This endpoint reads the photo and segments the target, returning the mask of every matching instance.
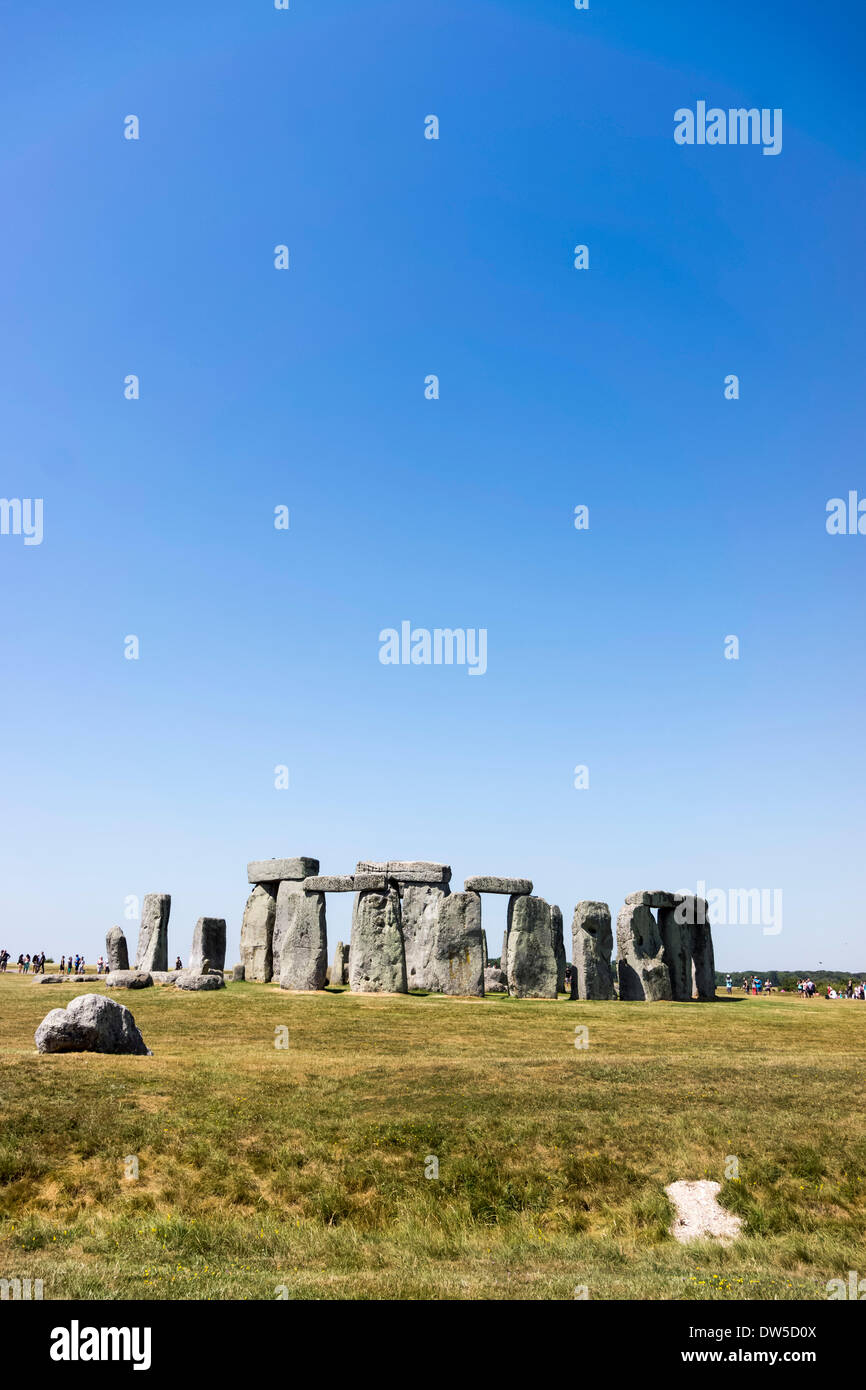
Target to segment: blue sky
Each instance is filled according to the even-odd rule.
[[[235,960],[249,858],[317,855],[325,872],[349,872],[357,859],[430,858],[452,863],[456,888],[469,873],[525,875],[570,918],[575,902],[649,887],[783,890],[783,931],[768,937],[757,923],[715,929],[718,967],[866,967],[862,927],[865,536],[827,536],[826,500],[866,486],[863,458],[863,41],[853,5],[782,4],[602,3],[578,13],[564,0],[359,3],[155,3],[0,8],[3,42],[2,496],[45,499],[43,544],[2,535],[4,768],[0,849],[0,945],[96,955],[123,914],[127,895],[172,892],[171,951],[186,957],[197,916],[225,915]],[[673,111],[697,103],[783,109],[783,152],[675,145]],[[381,665],[378,633],[407,619],[416,627],[486,628],[489,669]],[[328,899],[332,939],[348,934],[349,897]],[[484,900],[492,951],[498,949],[505,904]],[[590,246],[590,270],[572,268],[575,244]],[[126,374],[140,376],[141,399],[123,399]],[[126,115],[139,115],[141,139],[122,138]],[[575,505],[590,507],[590,529],[574,530]],[[439,116],[440,140],[424,139],[424,116]],[[740,400],[724,400],[727,374],[740,376]],[[726,635],[740,637],[740,660],[724,660]],[[274,246],[285,243],[292,267],[274,270]],[[440,376],[440,400],[424,399],[427,374]],[[140,638],[140,660],[123,658],[127,634]],[[289,531],[272,526],[277,505],[290,507]],[[589,789],[574,789],[575,764],[589,767]]]

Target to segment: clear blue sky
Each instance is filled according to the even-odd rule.
[[[2,4],[2,496],[44,499],[44,543],[2,535],[4,756],[0,865],[0,945],[95,956],[122,915],[127,894],[173,893],[170,951],[186,957],[197,916],[225,915],[235,960],[249,858],[314,854],[325,872],[350,872],[357,858],[432,858],[452,863],[456,888],[469,873],[524,875],[569,918],[579,898],[621,899],[636,887],[782,889],[784,930],[766,937],[759,924],[715,929],[718,966],[863,968],[865,536],[827,536],[826,500],[866,486],[863,443],[864,47],[859,7],[849,4],[593,0],[587,13],[562,0],[294,0],[288,13],[263,0],[27,5]],[[697,103],[783,109],[783,153],[675,145],[673,111]],[[382,666],[378,634],[407,618],[417,627],[487,628],[489,669]],[[328,899],[332,939],[348,932],[349,897]],[[484,900],[492,953],[498,949],[505,903]],[[141,400],[123,399],[126,374],[140,375]],[[572,268],[575,244],[590,246],[590,270]],[[273,269],[276,244],[290,246],[291,270]],[[590,506],[590,530],[573,529],[574,506]],[[726,374],[740,376],[740,400],[723,399]],[[140,141],[122,138],[126,115],[140,117]],[[725,635],[740,637],[740,661],[724,660]],[[424,400],[427,373],[441,377],[440,400]],[[574,765],[590,767],[590,789],[573,788]],[[277,504],[292,512],[287,533],[272,527]],[[426,115],[439,115],[440,140],[424,140]],[[124,659],[126,634],[140,638],[140,660]],[[290,767],[289,789],[274,789],[275,765]]]

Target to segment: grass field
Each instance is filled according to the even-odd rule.
[[[495,997],[473,1001],[418,996],[288,995],[271,986],[231,983],[220,993],[191,994],[159,987],[116,995],[132,1008],[153,1058],[36,1054],[32,1033],[49,1009],[102,985],[38,985],[29,976],[0,975],[0,1277],[42,1278],[45,1298],[273,1299],[281,1285],[291,1298],[572,1299],[581,1285],[592,1299],[824,1299],[826,1281],[866,1267],[866,1110],[863,1089],[866,1005],[789,997],[719,999],[709,1004],[546,1003]],[[728,1249],[706,1241],[683,1248],[669,1236],[668,1182],[701,1176],[723,1180],[722,1203],[745,1218],[744,1235]],[[724,1180],[728,1155],[739,1160],[739,1181]],[[587,1025],[589,1047],[574,1047],[576,1024]],[[288,1049],[274,1047],[279,1025],[288,1027]],[[138,1180],[125,1177],[129,1155],[138,1159]]]

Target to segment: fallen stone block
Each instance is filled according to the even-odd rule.
[[[150,971],[128,970],[126,971],[112,971],[104,976],[105,985],[109,988],[117,988],[138,989],[153,986],[153,980]]]
[[[85,994],[75,997],[65,1008],[52,1010],[40,1024],[35,1033],[36,1046],[39,1053],[90,1052],[143,1055],[152,1055],[146,1046],[129,1009],[104,995]]]

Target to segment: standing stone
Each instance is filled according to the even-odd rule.
[[[435,933],[431,973],[435,975],[435,987],[442,994],[484,996],[484,963],[481,921],[481,904],[479,894],[463,892],[444,897],[440,903]]]
[[[663,948],[663,958],[669,972],[672,999],[678,1001],[691,1001],[693,989],[692,970],[692,925],[684,920],[682,911],[677,907],[661,906],[658,910],[658,926]]]
[[[664,948],[658,926],[649,906],[642,904],[626,905],[619,912],[617,922],[617,939],[619,994],[621,1000],[645,1000],[653,1002],[672,999],[669,971],[664,959]]]
[[[708,914],[703,913],[704,920],[695,922],[691,927],[692,939],[693,986],[696,997],[701,1001],[715,1000],[716,993],[714,951]]]
[[[489,964],[486,931],[482,928],[482,942],[483,964],[485,973]]]
[[[552,941],[557,968],[557,993],[562,993],[565,989],[566,954],[564,942],[563,917],[561,909],[556,905],[551,905],[550,911],[551,915],[551,925]]]
[[[550,905],[544,900],[533,896],[521,895],[510,898],[508,936],[508,967],[507,972],[509,992],[512,996],[557,999],[557,964],[552,942]]]
[[[443,902],[450,896],[449,884],[424,884],[411,882],[401,886],[402,890],[401,917],[406,962],[407,984],[408,989],[437,989],[434,957],[437,919]]]
[[[293,906],[290,910],[288,901],[291,897],[303,897],[303,880],[281,880],[277,886],[276,905],[274,920],[272,944],[272,978],[278,981],[281,974],[281,964],[284,932],[290,917],[290,911],[295,911]]]
[[[353,905],[352,935],[350,955],[350,985],[354,992],[407,992],[407,980],[405,954],[401,923],[400,897],[396,886],[391,886],[386,892],[364,891],[357,893]]]
[[[135,970],[146,972],[153,970],[168,970],[168,958],[167,935],[171,898],[169,894],[151,893],[144,896],[135,964]]]
[[[325,895],[317,892],[283,893],[286,883],[281,883],[277,901],[277,921],[282,919],[280,969],[280,989],[296,991],[316,991],[324,988],[327,969],[327,949]]]
[[[266,982],[271,980],[273,973],[273,936],[276,911],[277,883],[260,883],[255,886],[246,903],[241,929],[241,954],[244,966],[246,980]]]
[[[340,986],[345,983],[344,978],[344,966],[346,958],[346,949],[343,942],[337,942],[329,975],[329,983],[331,987]]]
[[[588,900],[576,904],[572,925],[572,999],[609,1000],[615,997],[611,958],[613,942],[610,908],[607,903]]]
[[[209,917],[201,917],[197,922],[194,931],[190,956],[187,968],[190,974],[203,973],[203,962],[208,959],[212,970],[224,971],[226,946],[226,920]]]
[[[119,926],[113,926],[106,935],[107,972],[129,969],[128,948],[124,932]]]
[[[245,979],[245,966],[241,963],[239,963],[234,965],[232,972],[232,978],[233,982],[243,982]]]

